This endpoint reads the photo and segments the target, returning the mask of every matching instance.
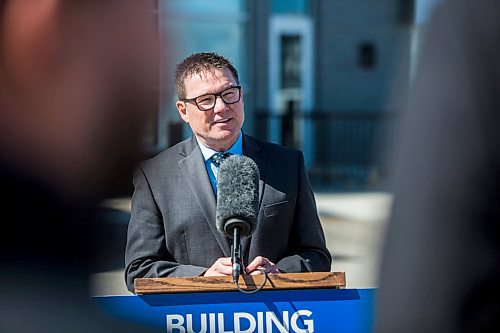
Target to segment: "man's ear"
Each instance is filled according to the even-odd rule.
[[[182,101],[177,101],[176,104],[176,106],[181,117],[186,123],[189,123],[189,117],[187,113],[186,103]]]

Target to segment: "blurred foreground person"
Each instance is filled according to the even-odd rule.
[[[131,153],[136,146],[144,116],[156,110],[155,90],[157,71],[155,0],[117,0],[95,1],[81,0],[0,0],[0,177],[2,224],[0,247],[0,332],[122,332],[126,330],[93,309],[90,304],[88,290],[88,271],[92,258],[91,238],[96,231],[92,222],[92,209],[111,174],[116,175],[121,167],[131,165],[135,162]]]
[[[377,313],[376,332],[498,332],[500,327],[500,133],[498,129],[500,118],[500,2],[493,0],[453,1],[438,8],[428,28],[420,64],[410,96],[409,109],[401,142],[396,169],[394,210],[389,228],[383,262]]]

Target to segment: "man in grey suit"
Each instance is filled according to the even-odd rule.
[[[191,128],[194,134],[191,138],[172,147],[141,164],[134,177],[134,191],[126,252],[126,280],[128,289],[134,291],[134,278],[149,277],[171,277],[231,275],[230,240],[216,230],[216,182],[218,166],[212,157],[218,153],[242,154],[254,160],[260,169],[259,197],[260,208],[256,231],[252,237],[242,239],[243,259],[247,264],[246,273],[259,269],[270,273],[289,272],[330,271],[331,256],[326,247],[324,235],[317,213],[313,193],[308,179],[301,152],[258,140],[242,133],[241,127],[244,121],[243,91],[239,83],[237,71],[227,59],[214,53],[197,53],[185,59],[176,68],[176,86],[179,99],[176,104],[181,117]]]

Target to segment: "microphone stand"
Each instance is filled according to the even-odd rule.
[[[238,291],[248,294],[254,293],[260,291],[265,285],[267,281],[267,274],[265,271],[261,271],[264,276],[262,284],[255,289],[251,290],[245,290],[241,288],[238,283],[239,276],[244,274],[242,259],[241,237],[241,233],[245,225],[243,224],[241,220],[234,218],[227,221],[225,227],[229,235],[232,230],[233,240],[231,250],[232,273],[233,281]]]
[[[233,283],[237,283],[240,274],[243,274],[243,271],[241,255],[242,250],[241,249],[241,239],[240,234],[241,230],[236,226],[233,230],[233,242],[231,248],[231,255],[232,269]]]

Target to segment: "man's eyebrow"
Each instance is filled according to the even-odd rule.
[[[218,90],[214,92],[206,93],[202,93],[204,94],[197,96],[200,97],[206,95],[211,95],[219,93],[225,90],[230,88],[237,87],[238,85],[234,83],[230,83],[229,85],[225,86]]]

